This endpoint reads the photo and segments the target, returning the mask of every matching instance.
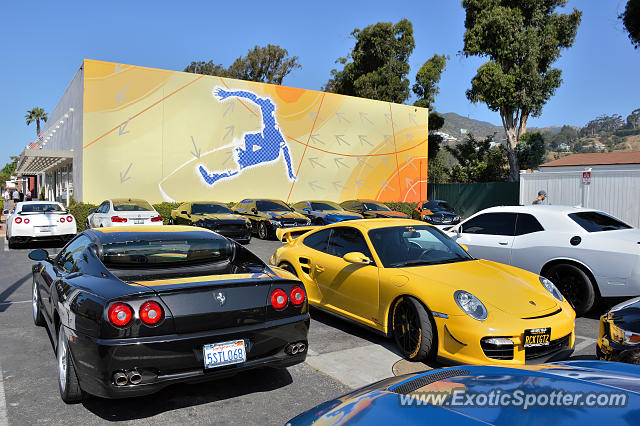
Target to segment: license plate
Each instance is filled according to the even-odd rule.
[[[40,227],[39,230],[39,232],[51,232],[52,230],[52,228],[50,227]]]
[[[550,344],[551,331],[551,327],[546,328],[530,329],[525,330],[524,335],[524,348],[532,347],[536,347],[547,346]]]
[[[142,224],[144,223],[144,219],[134,219],[134,224]]]
[[[228,365],[246,362],[246,353],[244,340],[238,340],[232,341],[206,345],[203,348],[204,364],[205,368],[213,368]]]

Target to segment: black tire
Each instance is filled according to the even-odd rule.
[[[269,239],[269,231],[267,226],[265,222],[259,222],[258,227],[258,237],[263,240],[265,240]]]
[[[170,217],[168,220],[168,225],[172,225],[174,224],[173,220],[174,219]]]
[[[596,292],[593,283],[586,273],[578,267],[567,263],[553,265],[544,275],[547,278],[553,282],[555,286],[559,289],[563,296],[568,299],[573,306],[577,316],[582,316],[591,310],[595,304],[596,300]]]
[[[287,262],[284,262],[279,265],[280,268],[285,270],[291,273],[295,276],[298,277],[298,275],[295,269],[291,264]]]
[[[60,329],[58,333],[57,357],[58,371],[58,383],[61,397],[64,402],[68,404],[77,403],[83,400],[84,394],[80,387],[65,335],[64,330],[64,326],[60,325]]]
[[[85,222],[85,230],[87,229],[91,229],[91,228],[88,218],[87,218]]]
[[[405,358],[411,361],[422,361],[434,357],[437,351],[437,345],[434,344],[434,326],[428,313],[424,306],[417,300],[411,297],[401,297],[393,307],[391,315],[391,328],[397,347]]]
[[[11,249],[15,249],[17,245],[15,238],[10,237],[7,241],[8,241],[8,248]]]
[[[44,318],[42,314],[41,307],[40,295],[36,283],[35,275],[34,274],[32,284],[32,307],[34,324],[37,326],[44,326],[45,322],[44,323]]]

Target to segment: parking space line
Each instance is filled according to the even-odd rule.
[[[597,339],[590,338],[588,337],[577,336],[575,337],[583,340],[581,343],[575,344],[574,349],[576,352],[584,349],[593,344],[597,343]]]
[[[0,426],[8,426],[8,418],[6,408],[5,394],[4,390],[3,377],[3,371],[0,363]]]
[[[0,305],[6,305],[17,304],[26,303],[30,303],[33,301],[29,300],[24,300],[26,301],[16,301],[0,302]]]
[[[3,250],[6,252],[10,251],[9,250],[8,244],[6,240],[4,238],[2,239],[3,243]]]

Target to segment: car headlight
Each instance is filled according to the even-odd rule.
[[[486,308],[480,300],[472,294],[466,291],[459,290],[454,293],[454,299],[459,307],[468,315],[472,318],[477,320],[482,321],[486,320],[488,316],[488,312]]]
[[[251,226],[251,221],[247,220],[245,222],[245,226],[248,228],[252,227]]]
[[[306,223],[307,226],[311,224],[311,220],[309,218],[308,220],[307,218]]]
[[[432,221],[432,217],[429,215],[424,215],[423,218],[424,221],[430,222]]]
[[[541,283],[545,288],[550,293],[558,300],[561,302],[565,301],[564,300],[563,296],[561,293],[557,288],[551,281],[541,276],[540,275],[539,279]]]
[[[456,215],[453,219],[453,221],[460,221],[460,219],[461,219],[459,215]]]
[[[609,325],[610,330],[610,334],[611,340],[617,343],[623,343],[629,345],[636,345],[640,344],[640,334],[624,330],[611,322]]]
[[[272,225],[280,227],[282,225],[280,221],[276,220],[269,220],[269,221]]]

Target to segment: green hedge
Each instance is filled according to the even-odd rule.
[[[77,229],[79,233],[85,230],[85,226],[87,215],[91,214],[90,209],[95,209],[99,206],[93,204],[85,203],[80,203],[72,202],[69,207],[69,211],[74,217],[77,223]]]
[[[414,210],[419,204],[415,202],[387,202],[383,204],[388,206],[390,209],[401,212],[407,214],[411,218]]]
[[[156,210],[163,218],[163,224],[168,224],[169,219],[171,216],[171,210],[178,208],[182,203],[178,203],[162,202],[163,203],[154,204],[153,206]]]

